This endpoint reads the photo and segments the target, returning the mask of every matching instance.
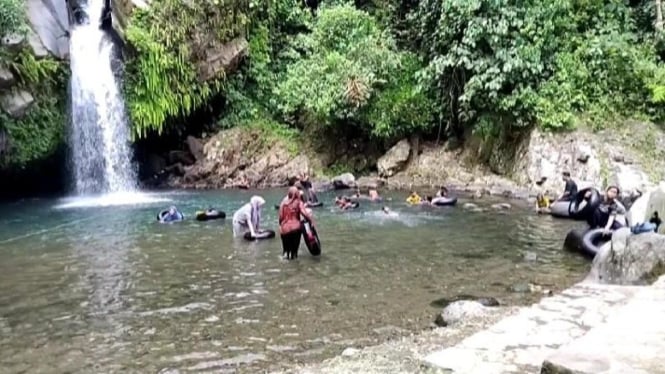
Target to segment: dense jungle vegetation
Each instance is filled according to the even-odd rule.
[[[135,133],[139,136],[183,125],[183,118],[215,96],[223,95],[225,104],[214,125],[218,128],[260,123],[274,128],[315,131],[340,128],[348,135],[389,141],[413,132],[432,137],[463,137],[471,131],[487,137],[518,135],[535,126],[550,130],[568,130],[585,123],[601,129],[625,117],[661,121],[665,96],[661,1],[583,0],[358,0],[354,2],[323,0],[315,11],[298,0],[245,0],[186,3],[175,0],[154,0],[150,9],[134,15],[126,36],[139,53],[129,63],[128,97]],[[196,58],[205,37],[227,40],[243,33],[249,40],[250,54],[238,73],[200,83],[191,61]]]

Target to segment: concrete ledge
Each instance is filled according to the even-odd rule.
[[[601,325],[639,291],[639,287],[609,286],[585,283],[579,283],[559,294],[542,300],[537,304],[522,309],[516,315],[503,319],[488,329],[480,332],[464,340],[456,346],[432,353],[425,358],[425,364],[435,368],[446,369],[454,373],[474,374],[525,373],[539,372],[543,361],[550,356],[560,347],[582,336],[593,328]]]
[[[615,311],[604,324],[592,330],[582,337],[563,346],[545,361],[541,373],[556,374],[561,373],[590,374],[618,374],[665,373],[665,303],[665,288],[661,282],[649,287],[641,287],[628,304]]]

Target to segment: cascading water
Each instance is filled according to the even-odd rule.
[[[89,21],[73,27],[70,40],[71,92],[71,127],[70,144],[76,195],[82,195],[129,192],[136,190],[136,171],[132,162],[127,118],[118,83],[112,69],[114,44],[97,22],[104,8],[104,0],[89,0],[81,9],[87,14]]]

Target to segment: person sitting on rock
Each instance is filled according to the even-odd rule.
[[[609,186],[603,196],[599,205],[591,215],[588,220],[589,225],[591,229],[599,228],[603,227],[606,233],[616,230],[624,226],[619,218],[624,218],[626,211],[625,207],[617,200],[620,191],[617,186]],[[591,190],[584,196],[586,197],[591,195]]]
[[[448,197],[448,189],[444,186],[440,186],[440,189],[437,191],[436,196],[437,197]]]
[[[571,177],[569,172],[566,171],[562,173],[563,179],[565,183],[565,187],[564,191],[560,197],[556,201],[570,201],[576,198],[578,190],[577,184],[575,182]]]
[[[408,198],[406,200],[407,203],[413,205],[420,204],[422,200],[422,198],[414,191],[412,191]]]
[[[537,194],[536,199],[536,212],[539,213],[545,213],[549,212],[549,208],[550,204],[549,198],[547,196],[547,191],[544,193],[541,192]]]
[[[657,232],[659,227],[662,222],[658,215],[658,211],[654,211],[649,221],[650,222],[645,222],[637,224],[631,227],[631,232],[634,234],[638,234],[652,232]]]

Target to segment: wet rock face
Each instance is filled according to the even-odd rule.
[[[173,187],[196,188],[202,189],[209,188],[221,188],[237,186],[254,187],[278,187],[286,185],[297,176],[309,170],[310,166],[310,159],[304,155],[295,155],[290,152],[288,146],[280,141],[265,141],[264,135],[254,130],[242,128],[234,128],[222,131],[205,141],[191,137],[187,138],[186,144],[195,162],[185,167],[191,161],[180,152],[172,153],[172,157],[178,155],[178,162],[183,165],[184,175],[171,178],[168,183]]]
[[[23,117],[30,107],[34,102],[34,98],[30,92],[23,90],[16,90],[18,91],[6,93],[0,97],[0,107],[8,114],[14,118],[19,119]]]
[[[379,175],[383,177],[391,177],[404,168],[408,162],[411,152],[411,147],[409,142],[407,139],[403,139],[392,147],[378,160],[377,165]]]
[[[603,246],[600,251],[595,257],[589,279],[605,284],[626,285],[641,285],[650,284],[665,273],[665,235],[653,233],[646,233],[635,235],[631,234],[629,229],[621,229],[614,232],[611,242]]]

